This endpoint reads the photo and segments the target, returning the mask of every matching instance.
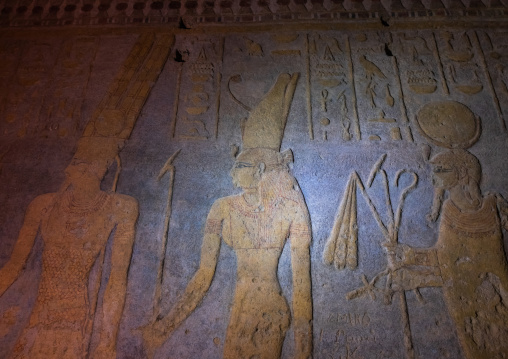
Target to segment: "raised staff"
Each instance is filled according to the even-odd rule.
[[[168,194],[164,219],[163,236],[161,244],[161,257],[162,259],[158,269],[158,274],[157,278],[156,291],[154,303],[153,322],[160,316],[161,289],[163,282],[163,272],[165,265],[165,257],[168,240],[168,232],[170,224],[170,220],[172,211],[172,200],[174,183],[175,169],[173,162],[181,150],[177,150],[166,162],[160,171],[157,177],[157,181],[159,181],[164,177],[166,173],[169,173],[169,177]]]
[[[156,351],[201,302],[212,282],[222,241],[232,247],[237,259],[237,272],[236,289],[224,346],[224,359],[248,358],[271,359],[280,357],[285,336],[292,319],[295,339],[295,352],[293,358],[306,359],[312,356],[312,315],[310,261],[309,247],[311,239],[310,220],[303,196],[295,179],[290,173],[288,165],[293,159],[290,149],[279,153],[286,122],[299,74],[281,74],[272,88],[252,111],[244,126],[242,151],[236,158],[231,174],[233,183],[242,189],[242,194],[217,199],[208,213],[201,252],[201,260],[199,268],[170,312],[144,328],[143,337],[148,354],[151,358]],[[287,239],[290,238],[293,281],[293,314],[282,293],[277,277],[279,259]]]

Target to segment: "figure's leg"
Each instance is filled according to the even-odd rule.
[[[285,308],[269,308],[273,310],[262,310],[261,308],[253,313],[233,313],[227,332],[226,337],[224,351],[224,359],[236,359],[240,358],[253,359],[275,359],[280,357],[286,332],[290,323],[290,317],[289,310]]]

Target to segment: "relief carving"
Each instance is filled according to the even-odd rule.
[[[409,122],[404,89],[402,84],[400,67],[398,58],[403,56],[393,39],[394,35],[390,32],[377,31],[358,34],[351,46],[351,53],[354,69],[355,89],[358,102],[362,102],[364,106],[358,106],[358,115],[362,120],[361,124],[362,132],[368,134],[368,138],[372,140],[402,140],[413,142],[412,130]],[[375,118],[385,118],[377,115],[381,113],[386,114],[386,118],[392,118],[396,121],[376,121]]]
[[[506,105],[508,96],[508,71],[506,68],[506,61],[508,57],[508,42],[506,39],[507,32],[493,32],[480,34],[477,30],[475,33],[475,41],[477,48],[482,54],[483,65],[489,82],[489,87],[497,112],[499,122],[502,130],[506,131],[506,122],[505,120],[508,109]]]
[[[110,191],[100,190],[101,182],[112,163],[117,159],[117,171],[121,168],[118,156],[130,134],[144,102],[167,57],[172,38],[162,36],[156,39],[152,36],[141,36],[123,65],[138,61],[146,66],[142,70],[131,74],[131,78],[121,78],[126,86],[118,87],[114,82],[97,116],[91,120],[77,146],[76,153],[65,171],[66,177],[58,192],[40,195],[31,202],[27,210],[16,244],[8,262],[0,269],[0,295],[4,294],[18,277],[23,268],[37,236],[41,236],[44,243],[42,255],[42,271],[36,301],[28,324],[17,341],[12,354],[13,358],[116,358],[116,339],[125,299],[127,280],[138,212],[137,199]],[[101,283],[106,248],[110,235],[112,239],[110,271],[107,283]],[[98,321],[100,330],[97,346],[90,347],[93,328]],[[149,50],[140,58],[138,50],[145,46]],[[103,284],[105,288],[100,307],[99,290]],[[113,182],[113,189],[117,188],[118,172]],[[124,96],[130,100],[125,102],[115,100]],[[141,86],[146,91],[138,91]]]
[[[449,109],[441,115],[436,115],[444,121],[442,131],[449,134],[449,141],[445,147],[454,148],[435,155],[430,161],[433,171],[433,183],[435,188],[434,201],[428,220],[436,221],[440,218],[438,241],[434,248],[426,249],[401,246],[395,248],[395,263],[400,269],[395,283],[401,287],[410,288],[415,286],[442,285],[448,310],[455,324],[463,354],[468,358],[502,358],[508,351],[508,344],[502,338],[508,334],[508,264],[504,253],[502,227],[506,228],[508,202],[499,194],[483,194],[480,185],[482,177],[481,164],[475,156],[466,150],[477,141],[480,124],[476,122],[476,128],[472,125],[474,116],[469,109],[460,107],[454,102],[436,104]],[[428,282],[429,276],[413,279],[408,273],[414,266],[422,266],[441,275]],[[422,108],[419,113],[433,111],[434,104],[430,103]],[[428,120],[424,115],[419,121],[422,126]],[[433,135],[434,143],[442,140]],[[469,121],[462,122],[464,117],[468,117]]]
[[[386,172],[382,167],[388,155],[384,154],[372,167],[367,183],[367,188],[371,187],[376,177],[381,177],[385,196],[384,200],[388,221],[384,221],[357,173],[353,172],[349,178],[347,191],[343,198],[330,236],[327,241],[323,255],[324,263],[329,264],[334,264],[337,269],[344,269],[346,262],[349,269],[355,269],[357,265],[357,246],[358,236],[357,215],[356,192],[358,187],[365,199],[382,233],[385,240],[382,244],[385,248],[391,248],[398,245],[399,240],[398,236],[405,200],[409,193],[414,190],[418,182],[418,175],[411,170],[403,169],[396,172],[394,178],[395,186],[401,188],[397,208],[392,205],[390,190],[390,183]],[[415,358],[407,306],[405,289],[395,288],[392,283],[395,270],[391,264],[393,260],[388,255],[388,266],[369,280],[363,273],[361,277],[363,286],[348,293],[345,297],[349,300],[368,295],[372,300],[376,300],[376,294],[382,295],[386,304],[391,303],[393,294],[398,293],[402,316],[403,336],[406,358]],[[400,182],[403,175],[409,176],[411,180],[404,188]],[[384,281],[385,289],[376,285]]]
[[[425,35],[419,36],[421,34],[410,35],[407,33],[403,33],[400,37],[400,44],[405,54],[404,58],[409,58],[410,67],[407,71],[407,82],[410,89],[414,92],[420,94],[429,94],[435,92],[437,89],[437,83],[436,76],[431,67],[433,60],[434,54],[431,48],[434,49],[433,43],[429,44]]]
[[[402,191],[396,211],[391,206],[387,176],[381,168],[386,156],[382,156],[374,166],[367,182],[369,188],[377,173],[383,179],[390,222],[385,224],[366,193],[362,183],[356,172],[351,175],[347,192],[343,198],[332,234],[328,240],[324,255],[325,263],[334,263],[338,269],[344,268],[344,257],[354,263],[348,267],[354,270],[356,243],[356,185],[360,188],[385,238],[383,245],[387,256],[388,267],[369,280],[362,274],[363,286],[347,294],[347,300],[367,295],[374,301],[377,293],[383,295],[387,304],[392,302],[393,295],[398,293],[402,316],[406,357],[414,358],[415,354],[405,291],[415,290],[416,298],[423,300],[418,288],[429,287],[442,287],[446,305],[456,330],[463,354],[467,358],[501,358],[508,352],[508,346],[503,339],[508,333],[508,264],[504,253],[502,228],[506,229],[508,202],[499,194],[483,194],[480,187],[482,172],[479,160],[466,150],[478,140],[480,133],[480,120],[465,105],[451,101],[425,104],[418,113],[417,120],[420,130],[431,143],[449,149],[434,156],[430,161],[433,171],[434,199],[431,212],[427,219],[432,222],[440,220],[437,244],[432,248],[415,248],[399,242],[398,231],[405,197],[417,185],[417,175],[412,171],[413,182]],[[401,175],[407,170],[397,172],[395,179],[396,186]],[[350,254],[344,250],[353,247]]]
[[[484,80],[481,72],[479,55],[477,55],[472,41],[470,35],[466,32],[458,33],[446,31],[441,33],[441,57],[447,78],[454,88],[460,92],[469,95],[475,95],[482,91],[484,87]]]
[[[308,55],[307,62],[308,68],[307,75],[308,79],[307,90],[309,114],[309,133],[316,126],[323,134],[323,140],[333,140],[340,139],[344,141],[348,141],[354,138],[359,140],[361,136],[359,126],[357,113],[356,96],[354,89],[353,66],[350,53],[349,38],[343,35],[337,36],[329,36],[322,33],[308,34]],[[320,121],[315,126],[312,122],[312,118]],[[321,118],[327,118],[330,122],[322,122]],[[315,98],[310,94],[318,94]]]
[[[167,61],[173,38],[151,34],[145,27],[112,84],[88,121],[95,99],[85,98],[97,85],[113,63],[106,59],[111,43],[132,44],[136,30],[116,30],[105,40],[94,30],[32,39],[29,31],[0,41],[0,79],[10,85],[0,88],[0,201],[7,210],[0,215],[0,330],[0,357],[29,358],[161,357],[182,358],[344,358],[504,358],[508,353],[508,263],[505,250],[508,213],[504,159],[508,94],[508,35],[503,28],[470,29],[392,26],[395,22],[383,17],[381,31],[348,25],[368,13],[357,13],[339,27],[309,25],[300,31],[228,28],[185,29],[187,18],[175,32],[177,45]],[[167,17],[182,13],[226,22],[244,15],[248,2],[213,2],[186,4],[172,0],[168,7],[158,0],[145,9],[144,4],[105,3],[99,15],[86,9],[94,22],[173,21]],[[33,185],[41,173],[69,161],[64,151],[53,160],[45,157],[56,143],[71,148],[76,141],[76,153],[58,190],[50,178]],[[11,208],[20,201],[31,202],[21,223],[8,224]],[[38,285],[32,313],[22,273],[25,264],[25,277]],[[239,194],[231,195],[226,169],[229,145],[235,161],[230,173]],[[41,19],[64,22],[67,11],[61,5],[49,18],[47,6]],[[269,3],[262,1],[252,7],[259,22]],[[281,151],[283,138],[299,156],[293,173],[293,151]],[[311,270],[311,212],[316,256]],[[162,68],[166,68],[150,100],[146,102]],[[42,261],[40,280],[29,271]],[[163,197],[148,188],[158,181]],[[33,172],[30,184],[16,184]],[[9,248],[22,224],[13,253]],[[340,192],[336,204],[325,197]],[[228,16],[221,17],[221,7],[227,7]],[[132,197],[115,193],[129,189]],[[339,19],[339,13],[321,13]]]
[[[231,118],[230,123],[227,118],[220,126],[225,130],[229,128],[238,128],[234,123],[232,118],[246,118],[250,109],[254,108],[269,89],[279,73],[302,73],[303,79],[308,80],[303,74],[311,70],[305,58],[307,35],[295,32],[282,32],[265,35],[258,33],[253,33],[248,36],[237,34],[230,34],[224,38],[224,51],[231,56],[224,57],[223,70],[223,79],[227,80],[227,88],[228,96],[222,96],[221,101],[223,105],[221,109],[221,117]],[[310,98],[309,90],[305,87],[305,105],[308,111]],[[309,112],[306,117],[309,135],[313,136],[312,124],[309,120]],[[260,74],[267,74],[261,77]]]
[[[218,134],[219,114],[222,72],[221,74],[224,38],[207,38],[197,37],[191,38],[183,37],[178,40],[177,48],[174,59],[177,63],[177,93],[175,97],[171,132],[171,136],[178,139],[193,140],[200,140],[215,139]]]
[[[234,250],[237,260],[237,271],[236,286],[224,347],[224,358],[279,358],[287,329],[292,321],[295,334],[295,358],[310,358],[312,351],[312,311],[309,249],[311,238],[310,219],[304,199],[296,181],[289,171],[288,163],[292,161],[292,151],[279,152],[286,122],[299,74],[281,74],[272,88],[251,112],[242,129],[243,149],[237,156],[231,174],[234,184],[244,190],[241,194],[222,198],[215,201],[208,215],[202,247],[200,265],[184,292],[167,315],[154,316],[151,322],[142,331],[148,357],[153,357],[155,351],[198,306],[206,293],[214,277],[220,247],[222,240]],[[282,293],[277,277],[278,262],[287,237],[290,241],[293,282],[293,314]]]

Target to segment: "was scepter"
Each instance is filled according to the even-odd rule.
[[[158,269],[154,302],[152,323],[156,321],[160,315],[160,307],[162,294],[163,274],[165,263],[166,254],[168,238],[168,234],[171,214],[172,212],[172,200],[175,169],[174,165],[172,163],[181,150],[179,149],[168,159],[160,171],[157,177],[158,183],[166,173],[169,173],[169,180],[167,201],[164,220],[163,235],[161,243],[161,255],[162,259]]]

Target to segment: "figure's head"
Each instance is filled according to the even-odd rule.
[[[65,171],[67,178],[72,182],[88,180],[96,180],[100,182],[104,177],[108,169],[113,162],[124,140],[120,140],[100,137],[83,137],[78,144],[78,148],[73,158]]]
[[[449,190],[457,186],[477,186],[478,188],[481,178],[481,166],[477,158],[466,150],[457,149],[444,152],[434,156],[430,162],[433,167],[433,185],[437,188],[445,190]]]
[[[265,173],[278,169],[287,169],[287,164],[292,158],[292,154],[290,150],[280,153],[271,149],[263,148],[252,148],[243,150],[236,158],[234,165],[230,173],[234,185],[245,190],[252,190],[257,189],[260,181]]]

